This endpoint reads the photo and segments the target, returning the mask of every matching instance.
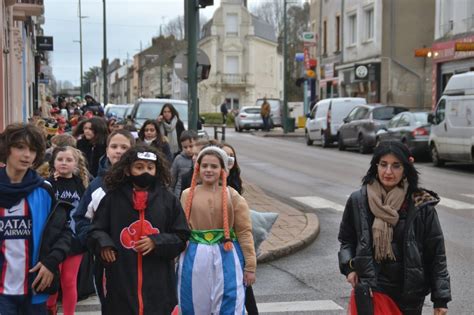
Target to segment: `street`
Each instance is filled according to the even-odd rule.
[[[339,246],[337,235],[343,208],[349,194],[360,186],[360,180],[367,170],[371,155],[364,155],[354,152],[340,152],[336,147],[327,149],[315,146],[307,147],[301,138],[266,138],[230,132],[225,139],[236,147],[238,161],[245,179],[260,186],[266,193],[285,202],[290,203],[298,209],[318,214],[321,226],[320,235],[312,245],[293,255],[259,266],[256,284],[254,288],[258,303],[270,303],[292,301],[309,301],[305,303],[291,304],[287,314],[346,314],[337,306],[346,308],[350,291],[350,287],[338,270],[337,253]],[[470,166],[448,166],[444,168],[435,168],[428,162],[417,164],[421,179],[421,185],[438,193],[442,199],[441,203],[437,208],[445,235],[448,257],[448,266],[451,277],[453,300],[449,305],[449,314],[472,314],[474,310],[471,302],[474,279],[472,268],[474,261],[474,233],[472,227],[474,219],[474,169]],[[432,315],[432,305],[428,297],[424,313]],[[282,314],[283,305],[275,314]]]
[[[364,155],[354,152],[341,152],[335,147],[326,149],[316,146],[306,146],[302,138],[266,138],[244,133],[238,134],[231,131],[226,134],[227,142],[235,146],[238,160],[244,179],[261,187],[267,194],[300,210],[317,214],[320,221],[320,233],[317,239],[308,247],[292,255],[267,263],[259,264],[257,272],[257,279],[254,290],[261,314],[270,315],[293,314],[297,315],[322,314],[345,314],[351,287],[339,272],[337,257],[339,246],[337,239],[338,229],[345,203],[350,193],[359,188],[361,178],[368,168],[371,155]],[[437,209],[444,232],[448,256],[448,266],[451,277],[453,301],[448,304],[449,314],[464,315],[473,314],[474,308],[471,301],[474,282],[474,275],[472,267],[474,263],[474,233],[472,227],[474,220],[474,168],[470,166],[451,165],[444,168],[436,168],[427,162],[417,163],[421,178],[422,186],[438,193],[443,199]],[[79,303],[78,314],[98,314],[98,302],[96,297]],[[423,314],[432,314],[432,304],[427,297]]]

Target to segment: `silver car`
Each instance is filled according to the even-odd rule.
[[[241,132],[244,128],[245,130],[256,129],[263,129],[263,121],[260,114],[260,107],[254,106],[245,106],[247,107],[242,107],[238,113],[235,118],[234,126],[236,131]]]

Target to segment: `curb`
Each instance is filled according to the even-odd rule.
[[[288,134],[282,133],[260,133],[253,131],[251,131],[250,134],[254,136],[260,137],[279,138],[297,138],[304,137],[306,136],[302,133],[295,132],[291,133],[286,133]]]
[[[305,229],[301,233],[299,237],[291,242],[289,242],[286,246],[271,250],[266,251],[260,254],[257,258],[257,263],[263,263],[272,261],[282,257],[287,256],[296,252],[302,249],[312,243],[318,236],[320,231],[320,227],[319,220],[316,214],[306,213],[305,216],[307,221]]]

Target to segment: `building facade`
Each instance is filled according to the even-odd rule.
[[[209,57],[211,66],[209,78],[199,83],[198,90],[201,112],[213,112],[219,110],[219,105],[226,101],[230,109],[238,109],[243,106],[254,105],[256,100],[263,97],[274,98],[282,98],[283,82],[283,64],[282,56],[278,54],[276,32],[272,26],[260,20],[248,11],[245,1],[239,0],[222,0],[220,7],[216,9],[212,18],[208,23],[204,25],[198,45]]]
[[[474,71],[474,1],[470,0],[436,0],[435,31],[435,40],[431,48],[431,55],[433,60],[432,77],[432,103],[433,109],[442,93],[450,77],[454,74],[469,71]],[[471,43],[465,51],[456,50],[456,43]]]
[[[319,95],[323,98],[341,96],[356,96],[366,98],[369,103],[399,104],[412,108],[421,109],[431,107],[431,81],[429,77],[431,61],[427,58],[415,58],[414,54],[415,48],[430,47],[434,33],[435,0],[403,1],[379,0],[311,0],[311,27],[319,36],[319,42],[315,52],[320,66]]]
[[[38,32],[44,10],[43,0],[5,0],[0,2],[0,46],[1,50],[0,67],[0,130],[3,130],[6,125],[13,122],[26,122],[31,115],[35,105],[34,103],[36,95],[36,75],[35,66],[36,44],[36,36]]]

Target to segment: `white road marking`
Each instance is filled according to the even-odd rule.
[[[264,303],[258,303],[258,307],[259,313],[271,313],[288,312],[319,311],[343,310],[343,308],[331,300],[318,300],[316,301],[302,301],[286,302]]]
[[[293,197],[291,198],[310,207],[317,209],[324,208],[331,208],[337,211],[339,211],[343,212],[345,207],[344,206],[326,199],[315,196],[308,196],[304,197]]]
[[[439,205],[450,208],[458,210],[463,209],[474,209],[474,203],[468,203],[456,200],[443,197],[440,197],[440,200]]]
[[[474,200],[474,194],[461,194],[464,196],[469,198],[473,198]]]

